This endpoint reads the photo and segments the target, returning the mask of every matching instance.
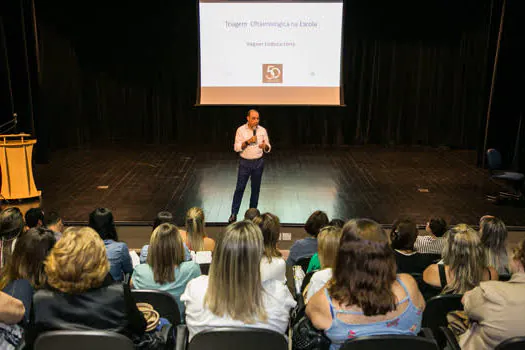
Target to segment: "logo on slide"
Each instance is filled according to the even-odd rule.
[[[281,64],[263,64],[262,67],[263,79],[263,83],[282,83],[283,81],[283,65]]]

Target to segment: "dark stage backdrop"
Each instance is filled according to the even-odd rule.
[[[154,0],[141,2],[94,0],[36,0],[36,15],[40,47],[40,82],[37,119],[37,134],[49,136],[49,147],[55,148],[112,142],[167,143],[231,147],[236,127],[243,122],[247,107],[195,107],[198,71],[198,40],[197,1]],[[482,144],[493,54],[501,0],[347,0],[345,4],[345,22],[343,56],[343,78],[345,107],[260,107],[262,125],[268,128],[273,142],[282,147],[309,144],[337,145],[348,144],[415,144],[475,148]]]

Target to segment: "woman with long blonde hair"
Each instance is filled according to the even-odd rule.
[[[188,210],[186,214],[185,225],[186,231],[181,231],[181,234],[188,248],[192,251],[198,252],[201,251],[213,251],[215,247],[215,241],[207,236],[205,232],[205,218],[204,213],[202,209],[197,207],[193,207]]]
[[[100,330],[115,332],[128,336],[140,336],[145,332],[146,323],[142,314],[137,308],[127,284],[114,282],[110,274],[110,264],[107,256],[104,242],[96,231],[87,227],[66,229],[60,240],[54,245],[46,259],[44,269],[47,276],[47,288],[40,289],[34,294],[31,320],[26,333],[26,347],[31,350],[35,340],[40,334],[48,331],[65,329]]]
[[[192,261],[185,261],[184,257],[185,253],[182,238],[176,226],[170,223],[163,223],[154,230],[150,239],[149,250],[147,257],[147,263],[138,265],[135,268],[132,277],[132,287],[138,289],[150,289],[166,291],[174,296],[178,304],[180,313],[182,318],[184,311],[184,306],[180,301],[180,295],[183,293],[188,281],[201,275],[200,266]]]
[[[277,247],[277,243],[279,239],[280,231],[280,221],[278,217],[270,213],[265,213],[256,217],[251,221],[260,228],[263,236],[264,246],[263,256],[261,260],[261,275],[262,281],[273,279],[286,283],[286,263]]]
[[[333,269],[335,266],[337,255],[339,249],[341,236],[342,236],[342,229],[334,226],[326,226],[320,230],[318,237],[318,258],[321,266],[321,270],[315,272],[312,276],[310,282],[305,290],[306,294],[305,300],[306,302],[332,278],[333,273]]]
[[[443,288],[442,293],[462,294],[479,285],[480,281],[494,280],[498,280],[498,275],[495,269],[487,266],[485,253],[479,236],[477,232],[466,224],[458,224],[446,233],[446,243],[443,252],[443,264],[433,264],[427,267],[423,273],[423,280],[428,284],[435,287]]]
[[[480,226],[481,242],[485,251],[488,266],[494,267],[499,274],[509,274],[509,260],[507,250],[507,242],[508,232],[504,223],[501,219],[491,216],[483,216],[480,221]]]
[[[285,332],[288,325],[290,309],[296,304],[287,287],[281,282],[274,280],[261,281],[260,264],[264,249],[263,236],[258,226],[247,220],[230,224],[218,238],[213,260],[211,264],[209,276],[201,276],[189,282],[181,299],[186,305],[186,321],[189,331],[190,340],[196,333],[217,327],[249,327],[270,329],[281,333]]]

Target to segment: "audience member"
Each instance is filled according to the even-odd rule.
[[[280,221],[278,217],[270,213],[265,213],[256,217],[252,220],[254,224],[258,225],[262,233],[264,242],[264,250],[260,265],[261,277],[262,282],[272,279],[286,283],[286,263],[282,257],[281,253],[277,248],[277,243],[279,239],[280,231]]]
[[[415,251],[414,244],[418,236],[418,230],[415,222],[409,219],[400,219],[393,223],[390,235],[392,248],[394,249],[396,259],[397,271],[399,273],[418,273],[420,274],[433,262],[436,255],[432,254],[423,254]]]
[[[244,220],[254,221],[252,220],[261,215],[260,211],[256,208],[251,208],[247,209],[244,215]]]
[[[156,217],[153,223],[153,228],[152,232],[160,225],[164,223],[170,223],[175,225],[174,219],[173,215],[169,212],[165,211],[160,211],[162,212],[157,213]],[[142,248],[140,252],[139,260],[141,264],[145,264],[147,262],[147,258],[149,246],[149,244],[145,244]],[[189,261],[192,259],[190,252],[185,243],[183,243],[185,254],[185,261]]]
[[[287,260],[287,264],[292,266],[297,264],[298,261],[302,258],[309,258],[317,252],[317,236],[321,228],[328,225],[329,221],[327,215],[322,211],[317,210],[310,215],[305,225],[305,231],[311,236],[297,241],[292,246]]]
[[[110,273],[115,281],[123,281],[124,277],[124,274],[131,274],[133,271],[132,261],[129,252],[128,246],[123,242],[119,242],[112,212],[106,208],[99,208],[90,213],[89,218],[89,227],[96,231],[103,240],[105,245],[110,265]]]
[[[507,282],[491,281],[481,282],[479,286],[464,294],[463,301],[465,312],[471,322],[470,329],[460,337],[459,342],[463,350],[493,349],[500,343],[512,337],[523,336],[523,316],[525,312],[525,240],[520,242],[518,246],[514,251],[510,264],[512,278]]]
[[[479,285],[480,281],[493,280],[498,280],[498,275],[495,269],[487,266],[484,251],[478,233],[466,224],[459,224],[448,231],[446,238],[446,243],[443,253],[443,264],[433,264],[426,268],[423,274],[423,280],[429,285],[443,289],[442,293],[462,294]]]
[[[46,277],[44,271],[44,262],[49,252],[55,243],[55,238],[52,231],[39,226],[38,228],[32,228],[20,235],[13,251],[10,259],[5,266],[0,277],[0,289],[2,290],[17,280],[28,280],[33,288],[38,289],[44,286],[46,282]]]
[[[323,330],[331,342],[330,349],[339,349],[346,340],[361,336],[387,334],[417,335],[421,327],[422,313],[425,303],[416,282],[410,275],[404,274],[396,275],[396,266],[394,253],[390,246],[389,238],[378,223],[366,219],[356,219],[345,224],[333,274],[332,282],[315,294],[307,304],[306,313],[316,328]]]
[[[507,229],[503,221],[498,218],[489,216],[485,216],[480,221],[480,226],[481,242],[485,251],[488,266],[494,267],[499,274],[509,274],[509,265],[507,249],[507,238],[508,234]]]
[[[0,322],[10,325],[15,324],[21,321],[24,315],[25,311],[23,303],[19,300],[3,292],[0,292]]]
[[[342,234],[342,229],[334,226],[327,226],[322,228],[318,236],[318,253],[312,257],[308,271],[314,271],[322,268],[322,270],[315,272],[312,276],[306,290],[306,296],[305,300],[307,301],[332,278],[332,271],[335,264]],[[318,265],[314,265],[313,261],[317,261]]]
[[[16,238],[24,231],[25,225],[23,216],[19,209],[15,207],[11,207],[3,210],[0,213],[0,268],[3,267],[10,258]]]
[[[202,209],[197,207],[193,207],[188,210],[186,214],[186,231],[181,231],[181,235],[184,241],[190,250],[191,251],[199,252],[200,251],[213,251],[215,246],[215,241],[207,236],[205,232],[205,218],[204,213]]]
[[[61,236],[64,229],[64,225],[62,219],[59,214],[59,213],[55,211],[52,211],[45,215],[44,225],[50,230],[53,231],[55,236],[56,240],[59,240]]]
[[[132,287],[138,289],[152,289],[165,291],[173,295],[177,302],[182,320],[184,313],[184,306],[180,300],[180,295],[184,292],[187,282],[201,274],[199,265],[191,261],[185,261],[184,257],[185,253],[181,236],[176,226],[169,223],[164,223],[159,226],[153,231],[150,242],[149,253],[147,257],[147,264],[140,264],[135,267],[132,277]]]
[[[229,225],[223,233],[219,236],[210,269],[209,276],[201,276],[189,282],[181,299],[186,305],[186,321],[189,331],[189,339],[199,332],[217,327],[248,327],[265,328],[284,334],[288,326],[290,311],[296,304],[287,287],[282,282],[274,280],[261,281],[260,264],[264,249],[264,243],[261,231],[256,225],[249,221],[241,221]]]
[[[447,230],[447,223],[443,218],[439,217],[433,217],[427,222],[425,230],[429,235],[419,235],[416,240],[414,247],[417,252],[424,254],[437,254],[441,255],[445,244],[445,240],[443,237]]]
[[[343,227],[345,223],[344,220],[339,219],[335,218],[328,223],[328,226],[332,226],[336,227],[341,228]]]
[[[40,208],[30,208],[25,214],[25,222],[27,227],[29,228],[40,227],[44,225],[44,211]]]
[[[115,283],[109,274],[110,266],[106,252],[105,244],[96,232],[89,228],[68,228],[49,254],[45,263],[45,271],[49,288],[39,290],[34,294],[33,305],[34,310],[26,335],[27,348],[31,349],[36,338],[41,334],[47,331],[58,330],[102,330],[120,333],[129,337],[142,335],[145,330],[146,323],[142,313],[138,310],[135,302],[127,285],[123,283]]]
[[[19,300],[3,292],[0,292],[0,348],[4,350],[13,349],[21,349],[23,346],[23,340],[24,332],[23,327],[24,323],[22,322],[24,314],[27,314],[27,309],[25,309],[24,304]],[[30,285],[28,290],[31,290]]]
[[[339,227],[329,225],[324,227],[321,229],[317,238],[318,242],[318,252],[315,253],[310,260],[306,273],[316,271],[322,268],[322,264],[320,260],[322,259],[321,255],[323,256],[325,261],[330,261],[330,263],[324,265],[330,266],[333,265],[332,262],[335,262],[335,256],[338,250],[339,244],[339,240],[341,236],[341,229],[338,230]],[[339,238],[332,237],[328,237],[328,235],[334,235]]]

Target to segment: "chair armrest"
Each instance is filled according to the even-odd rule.
[[[188,330],[186,326],[187,325],[181,324],[176,326],[178,327],[176,328],[177,332],[176,339],[175,350],[185,350],[187,346],[188,340]]]
[[[443,333],[446,339],[447,343],[447,348],[453,350],[461,350],[461,349],[457,341],[455,336],[452,332],[448,327],[440,327],[440,329]]]
[[[420,332],[419,335],[427,339],[435,340],[434,334],[430,328],[423,327]]]

